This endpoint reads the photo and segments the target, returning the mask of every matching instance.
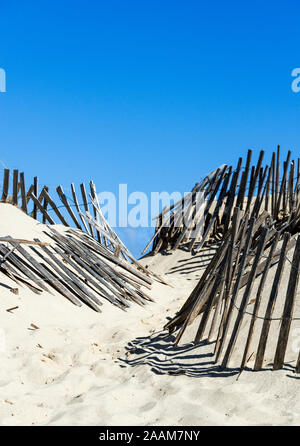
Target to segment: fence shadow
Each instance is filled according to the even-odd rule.
[[[214,363],[213,354],[210,350],[212,350],[212,343],[205,341],[198,344],[190,343],[180,346],[174,346],[174,336],[164,331],[145,337],[139,337],[128,343],[126,347],[126,358],[118,358],[122,367],[130,366],[134,367],[142,364],[150,367],[152,372],[156,374],[179,375],[184,375],[195,378],[208,377],[216,378],[217,377],[226,377],[238,374],[238,369],[233,369],[221,370],[219,366]]]
[[[217,250],[216,247],[209,247],[207,248],[203,248],[199,254],[192,256],[188,259],[184,259],[178,260],[177,264],[171,268],[167,273],[168,275],[175,274],[189,274],[194,273],[202,269],[204,269],[208,266]]]

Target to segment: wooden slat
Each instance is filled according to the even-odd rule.
[[[264,289],[267,277],[269,270],[273,257],[275,251],[278,243],[279,237],[278,231],[277,233],[271,247],[263,272],[259,285],[258,289],[256,294],[255,303],[252,316],[248,333],[247,339],[243,356],[240,368],[240,373],[243,371],[247,361],[251,344],[255,326],[262,298],[262,294]]]
[[[73,211],[70,206],[66,197],[61,186],[59,186],[56,188],[57,194],[58,192],[59,197],[66,208],[73,221],[78,229],[82,229],[82,228],[77,219]]]
[[[12,200],[12,204],[17,205],[18,203],[18,183],[19,171],[16,169],[14,169],[13,172],[13,189]]]
[[[20,175],[20,183],[21,195],[22,203],[21,208],[27,215],[27,205],[26,194],[25,179],[24,172],[21,172]]]
[[[43,207],[42,205],[34,194],[32,191],[29,196],[33,201],[36,208],[37,210],[38,208],[45,217],[47,221],[49,221],[50,224],[55,224],[54,220],[52,219],[48,213]]]
[[[36,197],[38,197],[38,177],[34,177],[33,190],[33,195]],[[38,211],[38,209],[40,209],[35,200],[33,200],[34,202],[33,211],[33,215],[32,215],[34,219],[37,219]],[[31,197],[32,199],[32,196]]]
[[[208,236],[216,218],[217,218],[220,209],[223,203],[227,189],[228,183],[231,175],[231,171],[225,175],[225,176],[222,188],[221,189],[220,195],[217,202],[214,212],[204,234],[203,235],[199,244],[197,247],[197,251],[201,251],[200,250],[203,246]],[[190,249],[192,249],[193,245],[191,245]]]
[[[74,204],[75,202],[75,206],[80,218],[87,233],[89,233],[89,231],[85,221],[80,212],[80,208],[76,194],[75,189],[75,187],[73,183],[71,184],[71,188]]]
[[[46,186],[45,185],[42,191],[41,195],[44,201],[43,202],[43,207],[46,212],[47,212],[48,204],[48,202],[45,197],[44,193],[45,191],[48,192],[49,190],[50,189]],[[47,219],[46,218],[44,214],[43,213],[43,218],[42,220],[43,224],[46,224]]]
[[[95,187],[92,181],[90,181],[90,191],[92,200],[92,204],[94,216],[94,217],[97,222],[97,209],[93,201],[94,199],[95,201],[96,197]],[[100,234],[98,230],[96,230],[97,239],[101,244],[101,239]]]
[[[261,151],[259,157],[254,173],[253,177],[252,182],[250,185],[248,194],[247,201],[246,212],[250,212],[251,202],[252,204],[252,198],[254,194],[256,184],[258,179],[261,166],[264,155],[264,151]]]
[[[32,184],[29,188],[26,194],[26,201],[28,205],[29,199],[30,201],[30,196],[33,191],[34,194],[34,185]]]
[[[214,352],[215,354],[218,350],[220,341],[221,334],[223,330],[226,318],[227,311],[229,303],[229,296],[231,291],[231,287],[233,271],[233,261],[235,257],[234,248],[235,250],[236,244],[238,231],[241,219],[241,214],[242,212],[239,207],[235,207],[233,217],[231,233],[230,241],[228,250],[227,255],[227,261],[226,274],[224,282],[224,309],[222,314],[216,341]]]
[[[89,208],[87,198],[85,187],[84,183],[81,183],[80,186],[82,196],[85,212],[89,212]],[[90,234],[94,239],[94,236],[93,227],[89,223]]]
[[[264,194],[267,187],[267,182],[265,185],[264,191],[263,189],[264,181],[266,177],[266,175],[268,171],[268,166],[265,168],[262,175],[260,176],[258,186],[256,198],[254,203],[253,208],[251,215],[253,217],[258,217],[260,209],[263,199]]]
[[[95,265],[91,265],[89,261],[84,254],[82,256],[82,252],[78,252],[78,248],[74,250],[74,245],[68,240],[56,231],[53,228],[52,231],[57,237],[56,241],[74,260],[90,274],[99,281],[107,288],[124,304],[124,298],[122,298],[122,294],[124,294],[124,291],[121,292],[121,294],[114,289],[108,281],[101,274],[101,270],[95,267]],[[111,300],[111,298],[106,291],[101,288],[103,295]]]
[[[249,250],[251,245],[251,242],[255,220],[253,217],[249,221],[249,226],[247,229],[247,233],[243,233],[246,239],[244,244],[242,239],[239,246],[243,246],[243,253],[242,258],[240,262],[237,276],[235,281],[232,295],[230,301],[230,305],[228,311],[226,315],[226,319],[224,323],[224,326],[217,353],[216,354],[216,362],[218,361],[223,349],[225,343],[231,320],[233,312],[234,307],[235,307],[241,280]],[[245,227],[247,227],[247,218],[245,222]]]
[[[204,306],[206,304],[213,286],[214,284],[214,275],[218,270],[219,266],[223,260],[226,255],[229,243],[229,239],[227,238],[224,243],[224,246],[222,250],[219,250],[217,259],[216,263],[212,269],[207,281],[206,279],[203,284],[204,286],[199,289],[195,288],[190,297],[193,296],[190,302],[190,305],[184,310],[185,306],[183,306],[178,316],[172,321],[172,325],[176,319],[178,324],[178,319],[183,318],[183,320],[186,312],[187,316],[175,339],[174,343],[176,346],[179,342],[187,326],[194,321]],[[202,281],[198,282],[201,283]]]
[[[265,314],[264,321],[259,342],[254,369],[256,371],[260,370],[263,364],[264,356],[266,348],[269,331],[274,308],[277,297],[282,276],[283,270],[286,260],[286,247],[290,238],[290,233],[285,233],[279,261],[276,272],[271,291],[268,303]]]
[[[42,246],[49,246],[50,244],[46,242],[37,242],[24,239],[19,239],[13,238],[9,236],[5,236],[7,237],[0,237],[0,242],[7,242],[12,241],[19,244],[35,245]]]
[[[275,198],[275,154],[273,151],[271,165],[272,174],[272,178],[271,195],[271,215],[274,216],[275,212],[276,199]]]
[[[19,245],[10,240],[10,242],[30,264],[32,264],[37,271],[41,274],[45,281],[47,281],[54,288],[76,305],[81,305],[81,304],[77,297],[72,294],[53,274],[42,265],[38,262],[23,248]]]
[[[36,294],[41,294],[43,290],[33,285],[32,284],[29,279],[26,278],[21,276],[20,275],[10,264],[6,263],[0,265],[0,269],[5,273],[13,280],[17,283],[22,285],[24,284],[32,291]]]
[[[259,265],[257,271],[257,276],[262,273],[264,269],[268,259],[264,259]],[[281,253],[281,249],[278,249],[274,254],[272,260],[272,265],[278,262]],[[289,241],[286,248],[286,252],[290,251],[295,246],[296,242],[294,238],[293,238],[289,240]],[[245,286],[247,283],[249,279],[249,272],[248,272],[242,277],[241,284],[241,288]]]
[[[220,313],[222,302],[224,297],[225,285],[225,280],[223,280],[221,286],[220,292],[218,297],[217,302],[215,306],[215,309],[211,324],[208,336],[208,341],[212,341],[216,325],[218,314]]]
[[[275,187],[275,196],[274,213],[273,215],[276,219],[277,215],[276,213],[277,205],[279,190],[280,172],[280,148],[279,144],[277,148],[276,164],[276,168]]]
[[[43,281],[41,281],[41,277],[36,275],[25,263],[21,258],[13,253],[11,253],[8,258],[7,260],[11,263],[17,268],[31,280],[35,283],[37,283],[39,287],[43,289],[45,291],[49,291],[47,287],[45,285]],[[4,245],[0,245],[0,253],[5,256],[9,251],[9,249]]]
[[[50,196],[47,190],[44,187],[43,192],[44,199],[49,203],[49,204],[61,222],[64,226],[69,227],[69,225],[63,216],[54,202]]]
[[[196,298],[201,292],[206,283],[213,271],[217,269],[219,265],[227,251],[228,246],[228,242],[230,235],[230,231],[228,231],[223,240],[220,247],[215,254],[208,266],[205,270],[198,283],[186,301],[181,308],[176,316],[164,326],[164,329],[172,330],[174,327],[178,326],[193,307]]]
[[[252,150],[248,150],[247,158],[246,163],[245,169],[242,174],[240,188],[239,186],[239,191],[236,206],[243,210],[243,205],[244,199],[247,183],[249,172],[252,155]]]
[[[300,257],[300,236],[298,236],[297,243],[294,252],[289,279],[282,319],[274,361],[273,370],[277,370],[282,368],[284,363],[284,359],[286,350],[293,312],[294,305],[296,296],[299,279]]]
[[[223,275],[226,262],[226,256],[222,262],[219,270],[216,274],[214,279],[214,283],[205,305],[205,309],[201,318],[197,332],[194,341],[195,343],[199,343],[203,336],[207,325],[208,319],[212,309],[215,298],[217,294],[220,290],[225,279]]]
[[[236,191],[242,163],[242,158],[239,158],[238,164],[236,169],[233,174],[231,183],[230,188],[228,194],[227,201],[225,205],[224,213],[222,218],[222,222],[224,225],[224,233],[226,233],[228,229],[233,208],[236,195]]]
[[[251,270],[249,280],[245,289],[243,296],[237,316],[230,339],[222,362],[221,368],[225,369],[227,366],[230,359],[237,340],[241,325],[247,305],[248,305],[256,274],[257,267],[265,246],[266,239],[268,231],[268,228],[264,228],[262,234],[261,234],[259,243]]]
[[[276,205],[275,211],[275,215],[277,216],[280,210],[281,200],[283,200],[283,198],[286,188],[287,173],[288,165],[291,154],[290,150],[288,153],[286,162],[284,163],[284,167],[283,178],[282,178],[280,190]],[[285,211],[285,205],[283,202],[284,208],[283,206],[283,211]]]
[[[84,280],[79,280],[74,273],[65,266],[51,251],[51,250],[43,246],[42,249],[47,255],[42,257],[45,262],[59,275],[66,284],[69,287],[86,303],[91,306],[94,310],[99,312],[99,307],[102,303],[97,297],[92,294],[84,284]],[[77,304],[81,306],[80,299]],[[36,239],[34,240],[40,241]]]
[[[118,258],[109,250],[98,243],[90,236],[79,232],[75,232],[75,230],[72,230],[72,233],[80,238],[81,241],[86,244],[88,248],[93,250],[99,255],[103,256],[113,263],[138,277],[145,282],[150,285],[154,282],[150,277],[139,270],[129,263],[120,258]]]
[[[204,212],[204,216],[205,218],[208,214],[210,209],[214,201],[218,191],[223,181],[227,171],[228,167],[226,164],[225,167],[221,170],[220,175],[218,179],[214,185],[211,193],[208,200],[207,205]],[[202,240],[201,243],[194,249],[193,247],[197,238],[197,230],[195,236],[189,245],[189,250],[194,254],[200,251],[202,244]],[[228,179],[229,181],[229,176]],[[199,227],[198,230],[200,229]]]
[[[293,160],[290,166],[290,169],[288,183],[288,195],[289,213],[291,214],[293,210],[294,202],[294,189],[293,191],[294,183],[294,179],[295,163]]]
[[[9,184],[9,173],[10,173],[9,169],[4,169],[4,173],[3,186],[2,196],[1,200],[2,202],[6,202],[8,196]]]

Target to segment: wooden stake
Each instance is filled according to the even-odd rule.
[[[295,300],[296,296],[299,279],[300,257],[300,236],[298,236],[291,267],[288,286],[286,296],[285,304],[282,317],[282,321],[274,360],[273,370],[277,370],[283,368],[284,359],[287,345],[294,305]]]
[[[282,274],[286,259],[286,247],[290,237],[290,233],[285,233],[279,261],[271,291],[267,307],[265,314],[265,317],[261,333],[254,369],[256,371],[260,370],[262,367],[268,336],[273,312],[281,280]]]

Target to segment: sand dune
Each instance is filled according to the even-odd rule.
[[[299,425],[300,415],[299,379],[289,367],[277,372],[265,371],[253,373],[245,370],[238,381],[232,371],[220,373],[211,361],[211,344],[199,349],[191,344],[182,344],[176,351],[168,333],[159,331],[166,322],[166,317],[173,316],[198,281],[201,270],[193,268],[193,259],[188,260],[186,252],[178,251],[171,256],[158,255],[154,258],[146,257],[141,261],[164,276],[173,288],[156,282],[150,292],[155,301],[144,307],[135,306],[125,313],[107,302],[103,306],[103,312],[99,314],[85,306],[78,308],[57,293],[36,295],[24,286],[17,295],[9,290],[17,285],[1,273],[1,330],[5,335],[6,349],[1,352],[0,389],[0,425],[216,425]],[[11,205],[1,205],[1,234],[26,238],[41,237],[45,226],[33,220]],[[15,306],[19,307],[11,312],[5,311]]]

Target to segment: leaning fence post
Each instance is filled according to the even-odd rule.
[[[3,186],[2,196],[1,200],[2,202],[6,202],[8,194],[9,184],[9,169],[4,169],[4,173]]]
[[[291,322],[296,295],[299,278],[300,252],[300,236],[298,236],[296,246],[294,252],[291,268],[288,286],[286,296],[285,304],[282,317],[282,321],[274,360],[273,370],[277,370],[282,368],[284,361],[285,354],[287,345]]]

